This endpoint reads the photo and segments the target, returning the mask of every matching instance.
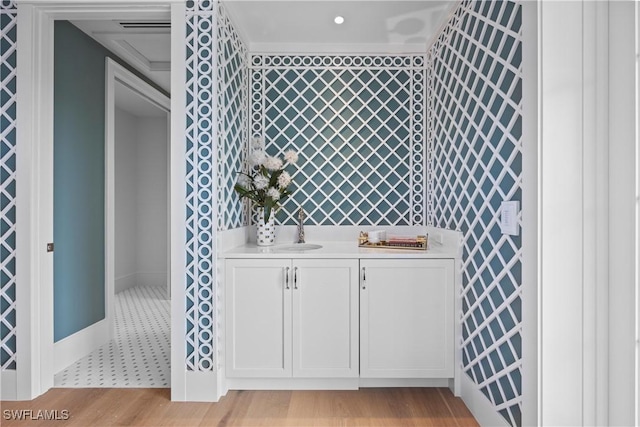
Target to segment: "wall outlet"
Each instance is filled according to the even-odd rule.
[[[519,235],[518,211],[519,212],[519,201],[506,201],[502,202],[500,210],[500,227],[503,234],[512,235]]]

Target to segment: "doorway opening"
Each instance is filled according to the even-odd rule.
[[[172,121],[168,164],[170,162],[171,213],[168,222],[172,242],[184,241],[183,189],[185,156],[182,141],[184,130],[184,46],[184,4],[177,4],[168,0],[159,0],[143,4],[105,4],[97,7],[91,3],[18,5],[18,67],[21,71],[21,77],[18,81],[18,116],[31,118],[18,124],[17,131],[22,148],[18,178],[23,184],[17,190],[17,197],[24,201],[19,207],[17,226],[22,230],[18,241],[24,252],[15,269],[26,285],[17,290],[18,311],[17,321],[22,332],[16,340],[24,356],[17,365],[16,397],[19,401],[33,399],[54,386],[54,375],[60,365],[56,360],[54,352],[53,256],[45,250],[46,244],[53,241],[54,121],[54,26],[57,21],[93,20],[100,21],[143,20],[169,20],[173,24],[168,36],[171,41],[171,63],[152,64],[156,70],[159,64],[172,73],[166,88],[178,93],[171,101]],[[179,283],[185,275],[184,263],[180,257],[184,250],[169,244],[170,252],[172,295],[172,310],[182,312],[183,287]],[[184,389],[184,377],[175,360],[184,360],[184,346],[172,345],[171,350],[172,371],[171,388],[179,399]],[[109,292],[103,291],[104,312],[98,325],[107,337],[114,331],[107,321]],[[176,342],[184,341],[180,316],[171,316],[171,320],[179,326],[172,325],[171,340]],[[67,353],[76,357],[86,355],[71,342]],[[139,71],[138,67],[127,57],[127,62]],[[93,74],[87,73],[86,78],[96,78]],[[110,280],[105,276],[105,289]],[[105,188],[107,194],[114,189]],[[113,261],[113,254],[106,264]]]
[[[168,97],[112,59],[106,58],[105,145],[106,162],[105,179],[105,297],[109,334],[108,342],[63,368],[57,367],[54,382],[55,387],[170,387],[170,316],[169,263],[169,170],[170,101]]]

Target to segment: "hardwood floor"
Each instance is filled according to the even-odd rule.
[[[0,425],[7,427],[14,426],[54,426],[58,427],[121,426],[186,426],[290,426],[294,427],[317,426],[393,426],[479,426],[460,398],[455,398],[448,388],[388,388],[384,389],[363,389],[356,391],[231,391],[217,403],[193,403],[171,402],[169,389],[53,389],[32,401],[14,402],[0,401],[2,415]],[[35,419],[39,416],[60,419],[57,421],[45,421]],[[15,420],[18,415],[27,416],[27,420]]]

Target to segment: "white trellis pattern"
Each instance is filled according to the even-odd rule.
[[[0,366],[3,371],[16,369],[16,230],[16,93],[16,54],[17,32],[17,9],[15,1],[2,0],[0,8],[0,22],[1,26],[0,41],[0,124],[0,288]]]
[[[215,349],[214,302],[215,290],[215,236],[217,225],[217,194],[214,189],[217,159],[217,150],[215,143],[217,137],[214,108],[217,88],[214,81],[217,64],[216,45],[217,1],[186,1],[186,34],[187,54],[186,63],[187,71],[186,142],[187,172],[186,181],[187,239],[186,243],[187,263],[186,291],[187,297],[186,366],[189,371],[209,371],[214,369]]]
[[[246,210],[247,204],[239,202],[239,198],[234,189],[238,171],[246,171],[246,158],[248,138],[248,62],[247,49],[234,28],[221,2],[218,7],[218,37],[217,41],[218,71],[217,81],[218,85],[218,124],[219,128],[218,155],[218,177],[217,181],[218,201],[218,230],[225,230],[232,229],[247,225],[248,217]]]
[[[511,1],[465,1],[460,5],[429,53],[429,89],[431,94],[428,107],[430,144],[429,181],[429,222],[435,226],[459,229],[463,232],[463,343],[463,369],[503,417],[513,426],[521,425],[522,386],[521,313],[521,279],[522,245],[520,236],[502,235],[498,224],[500,203],[504,200],[522,200],[522,111],[521,4]]]
[[[275,217],[280,224],[295,224],[297,208],[301,205],[308,214],[308,224],[320,225],[425,225],[425,160],[426,130],[424,125],[426,80],[425,59],[424,55],[272,55],[260,54],[251,56],[250,109],[251,135],[265,137],[267,153],[281,156],[288,148],[298,151],[301,159],[298,168],[291,169],[295,191]]]

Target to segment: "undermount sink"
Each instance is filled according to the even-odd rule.
[[[278,246],[275,249],[283,251],[299,251],[314,250],[319,249],[323,247],[322,245],[307,243],[293,243],[295,244],[291,244]]]

